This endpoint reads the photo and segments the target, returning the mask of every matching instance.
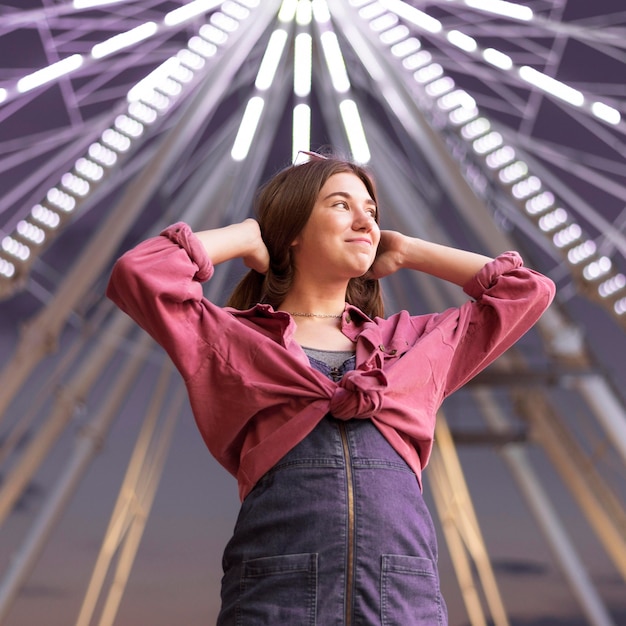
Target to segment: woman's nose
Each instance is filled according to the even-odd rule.
[[[369,208],[366,207],[361,209],[357,209],[354,214],[353,224],[353,228],[360,230],[362,229],[369,230],[376,224],[375,220]]]

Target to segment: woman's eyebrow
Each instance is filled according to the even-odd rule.
[[[343,197],[347,199],[353,199],[353,197],[348,192],[340,191],[334,191],[336,192],[332,192],[325,197],[324,200],[327,200],[334,196],[339,196]],[[375,201],[371,198],[366,198],[365,202],[372,205],[376,208],[376,204]]]

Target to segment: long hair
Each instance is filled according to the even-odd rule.
[[[327,158],[320,155],[302,164],[290,166],[280,171],[259,190],[255,204],[255,211],[262,235],[270,257],[270,267],[265,275],[251,269],[237,285],[228,300],[226,305],[242,310],[250,308],[257,303],[267,303],[277,309],[291,288],[294,275],[294,267],[291,244],[301,232],[308,220],[320,191],[330,177],[339,173],[353,173],[362,181],[373,200],[377,203],[375,184],[367,170],[357,164],[333,157]],[[380,286],[378,280],[359,277],[350,279],[346,292],[346,301],[358,307],[369,317],[384,316],[384,308]],[[378,223],[378,211],[375,219]]]

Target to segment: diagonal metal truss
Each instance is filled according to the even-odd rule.
[[[17,268],[0,279],[3,307],[11,324],[24,309],[28,319],[19,339],[11,332],[0,373],[3,481],[0,491],[0,523],[6,522],[57,448],[72,450],[78,414],[82,434],[47,499],[37,511],[0,584],[0,617],[22,603],[18,596],[115,420],[143,367],[157,381],[153,367],[163,356],[101,297],[108,267],[119,251],[178,218],[205,229],[247,217],[258,182],[291,158],[292,107],[300,101],[313,105],[312,145],[331,144],[348,153],[352,144],[339,110],[346,97],[357,103],[371,152],[370,164],[379,182],[387,226],[417,236],[493,253],[513,247],[558,282],[560,297],[533,332],[444,408],[431,472],[436,509],[471,624],[508,623],[506,593],[500,590],[469,492],[481,487],[466,484],[455,446],[484,443],[500,454],[589,624],[615,623],[563,520],[533,466],[537,453],[551,466],[621,579],[626,581],[626,516],[625,512],[626,422],[621,374],[607,375],[607,365],[584,340],[591,323],[607,324],[616,342],[623,342],[624,316],[615,307],[623,295],[626,174],[623,119],[611,124],[593,114],[593,102],[624,112],[624,87],[605,66],[624,72],[624,14],[576,17],[565,0],[538,0],[524,4],[534,12],[531,20],[507,18],[484,9],[489,3],[454,0],[404,3],[366,0],[322,2],[218,2],[191,20],[168,26],[166,16],[186,3],[141,0],[78,11],[71,2],[0,13],[0,51],[21,38],[39,51],[28,67],[13,55],[0,71],[4,102],[0,106],[0,222],[4,237],[0,260]],[[140,475],[141,504],[134,510],[123,488],[78,623],[89,623],[115,549],[121,556],[99,624],[113,623],[149,510],[172,428],[167,406],[149,388],[141,397],[147,420],[128,474]],[[568,261],[568,249],[555,245],[555,231],[525,209],[527,197],[518,197],[487,159],[502,145],[512,148],[545,190],[567,206],[569,224],[575,221],[595,248],[580,264]],[[391,276],[386,289],[390,309],[434,310],[458,303],[459,292],[425,276]],[[514,68],[530,66],[584,94],[584,106],[571,105],[480,56],[489,47],[509,56]],[[266,103],[247,157],[235,162],[230,153],[249,98],[262,95]],[[313,90],[306,100],[293,93],[295,35],[303,32],[311,34]],[[97,141],[116,155],[114,162],[93,161],[103,169],[83,196],[71,188],[67,175],[80,176],[78,162]],[[285,30],[288,39],[272,86],[261,94],[254,81],[273,30]],[[131,110],[128,91],[174,56],[189,72],[159,74],[142,103],[156,111],[150,123]],[[16,85],[26,74],[78,53],[84,63],[70,74],[20,94]],[[150,37],[100,60],[89,56],[95,44],[150,21],[158,26]],[[320,41],[324,32],[335,32],[348,69],[349,89],[336,90]],[[581,268],[607,257],[617,290],[604,297]],[[604,76],[573,72],[569,56],[582,49],[605,65]],[[239,269],[234,263],[209,284],[206,295],[219,302]],[[443,106],[440,99],[457,90],[470,96],[475,106]],[[53,228],[33,219],[35,205],[62,216]],[[503,143],[486,152],[477,151],[475,143],[495,131]],[[220,17],[242,16],[237,27],[216,38]],[[50,198],[53,188],[75,202],[64,215]],[[462,49],[451,32],[460,32],[480,43],[475,50]],[[477,136],[462,130],[476,118],[490,121]],[[592,322],[575,314],[581,300],[592,302]],[[40,244],[26,234],[25,221],[46,231]],[[424,14],[440,23],[440,30],[426,28],[412,18]],[[412,40],[417,60],[392,48]],[[312,20],[297,19],[300,5],[319,11]],[[425,67],[436,73],[427,81],[415,78]],[[455,124],[450,113],[469,114],[477,114]],[[138,134],[120,117],[144,124]],[[159,411],[165,420],[161,430],[153,427]],[[153,93],[169,99],[160,109]],[[181,50],[203,57],[198,65]]]

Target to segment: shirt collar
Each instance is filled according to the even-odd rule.
[[[240,310],[232,308],[226,309],[236,317],[249,319],[254,318],[258,319],[263,318],[274,321],[278,326],[278,330],[282,334],[284,343],[288,344],[295,330],[295,324],[292,320],[291,316],[285,311],[277,311],[269,304],[263,303],[259,303],[254,306],[245,310]],[[368,322],[373,322],[370,318],[357,307],[346,302],[342,316],[342,332],[349,338],[355,342],[363,325]]]

